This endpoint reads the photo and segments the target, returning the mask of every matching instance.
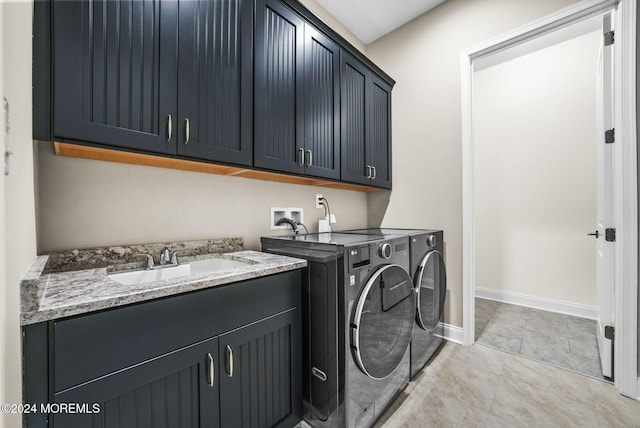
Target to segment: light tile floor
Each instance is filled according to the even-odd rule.
[[[585,428],[640,427],[640,402],[619,395],[611,384],[597,380],[508,353],[477,344],[467,348],[447,342],[438,355],[408,386],[376,424],[377,428],[480,427],[538,428],[573,427]]]
[[[475,298],[476,330],[475,334],[477,343],[520,355],[598,379],[604,380],[601,369],[596,336],[596,321],[587,319],[483,299]]]

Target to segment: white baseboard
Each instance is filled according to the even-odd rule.
[[[565,314],[595,320],[597,317],[597,307],[550,299],[497,290],[478,287],[476,285],[475,290],[475,297],[527,307]]]
[[[439,330],[444,332],[442,337],[448,341],[462,345],[462,339],[463,335],[462,332],[462,328],[444,323],[439,323]]]

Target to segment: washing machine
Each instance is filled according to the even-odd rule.
[[[437,352],[444,343],[443,335],[444,307],[446,295],[446,269],[443,256],[444,252],[443,230],[384,228],[348,230],[344,233],[366,234],[374,236],[408,236],[410,244],[409,255],[410,259],[409,268],[413,279],[416,306],[415,311],[415,326],[411,343],[411,378],[415,377],[426,364]]]
[[[409,350],[415,323],[414,290],[409,270],[409,240],[407,236],[389,237],[378,235],[331,233],[321,233],[282,237],[261,237],[262,251],[304,258],[309,262],[303,277],[303,410],[305,422],[315,427],[371,427],[409,382],[410,358]]]

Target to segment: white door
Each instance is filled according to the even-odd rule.
[[[612,179],[613,165],[613,152],[615,144],[606,142],[606,131],[613,129],[613,45],[606,45],[603,37],[598,70],[597,119],[597,130],[598,134],[597,145],[597,227],[595,234],[596,240],[596,267],[597,337],[603,375],[609,378],[613,378],[613,344],[608,329],[614,326],[613,307],[613,295],[614,291],[613,272],[614,242],[607,241],[606,228],[614,228],[613,221]],[[612,30],[612,17],[610,13],[603,18],[603,34]]]

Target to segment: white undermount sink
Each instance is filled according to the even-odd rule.
[[[195,275],[236,268],[241,267],[245,267],[250,263],[236,259],[220,258],[212,258],[210,259],[199,260],[190,262],[189,263],[191,270],[191,275]]]
[[[199,260],[186,263],[175,266],[159,268],[148,270],[139,270],[116,272],[108,274],[109,278],[123,285],[132,285],[152,282],[173,279],[193,275],[197,275],[216,272],[245,266],[249,263],[243,261],[224,258],[210,258],[212,259]]]

